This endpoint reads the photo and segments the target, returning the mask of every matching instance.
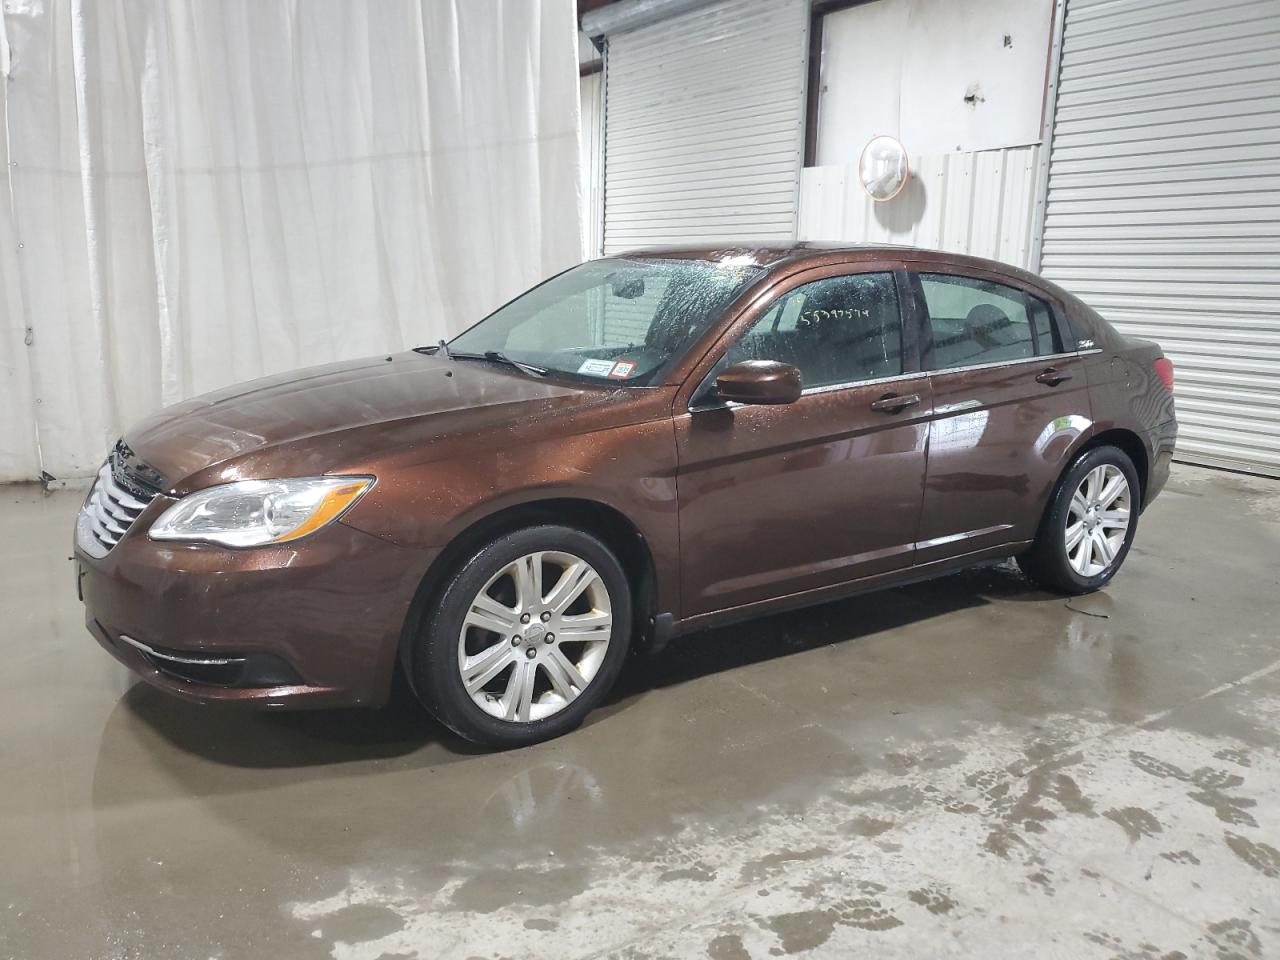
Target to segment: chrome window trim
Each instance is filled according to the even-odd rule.
[[[998,361],[967,366],[940,368],[879,378],[806,388],[802,390],[802,397],[858,387],[912,381],[934,375],[1023,365],[1032,363],[1075,358],[1102,353],[1102,348],[1057,353],[1009,361]],[[693,413],[724,409],[734,409],[747,405],[735,402],[719,402],[712,404],[690,405],[686,412]]]
[[[901,381],[912,381],[922,379],[928,375],[927,371],[918,371],[893,376],[850,381],[834,384],[817,386],[803,389],[802,396],[814,395],[859,387],[872,386]]]
[[[1074,358],[1091,354],[1102,353],[1101,349],[1096,348],[1091,350],[1069,351],[1010,360],[996,361],[980,364],[935,368],[925,372],[932,374],[939,374],[973,370],[990,369],[1000,367],[1010,367],[1033,363]]]
[[[920,380],[928,376],[928,371],[916,371],[887,377],[873,378],[812,387],[802,389],[801,398],[860,387],[881,385],[899,382],[912,382]],[[715,403],[688,407],[688,413],[694,413],[725,409],[735,409],[749,405],[733,401],[719,401]]]

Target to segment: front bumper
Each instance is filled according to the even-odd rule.
[[[277,546],[236,550],[201,544],[151,542],[144,531],[167,504],[153,504],[112,550],[97,560],[76,548],[80,586],[88,629],[105,649],[151,684],[190,700],[233,702],[284,708],[379,705],[386,702],[402,630],[414,595],[435,553],[403,548],[337,522],[299,541]]]

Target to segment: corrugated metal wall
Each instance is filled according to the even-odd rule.
[[[1280,475],[1280,0],[1068,0],[1051,154],[1042,263],[1042,274],[1071,289],[1126,332],[1158,340],[1175,363],[1180,457]]]
[[[1030,259],[1039,147],[1028,146],[997,150],[911,158],[912,177],[902,194],[889,203],[873,203],[862,188],[853,165],[811,167],[802,171],[799,234],[800,239],[900,243],[987,257],[1024,267]]]
[[[797,180],[802,162],[808,19],[808,0],[723,0],[608,38],[606,62],[606,133],[604,249],[608,252],[652,244],[751,239],[789,241],[795,237]]]

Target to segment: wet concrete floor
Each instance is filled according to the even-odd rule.
[[[480,752],[447,735],[402,695],[383,711],[264,715],[190,706],[134,682],[85,633],[66,555],[79,493],[0,487],[0,927],[0,958],[227,958],[706,957],[721,960],[783,956],[1257,958],[1280,950],[1280,483],[1184,467],[1142,521],[1134,554],[1108,592],[1070,601],[1031,590],[1007,564],[708,634],[631,664],[618,694],[577,733],[541,747],[502,754]]]

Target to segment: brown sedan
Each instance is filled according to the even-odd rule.
[[[1171,366],[1155,344],[1123,336],[1080,300],[1034,275],[992,262],[901,247],[794,246],[646,250],[578,265],[534,288],[444,345],[273,377],[180,403],[132,429],[109,456],[77,521],[76,552],[88,626],[103,646],[153,684],[188,698],[284,707],[383,704],[399,668],[431,712],[464,737],[496,745],[521,745],[570,731],[608,693],[631,647],[658,648],[671,637],[704,627],[946,573],[978,561],[1013,556],[1036,584],[1070,594],[1105,586],[1127,556],[1141,511],[1165,484],[1175,437]]]

